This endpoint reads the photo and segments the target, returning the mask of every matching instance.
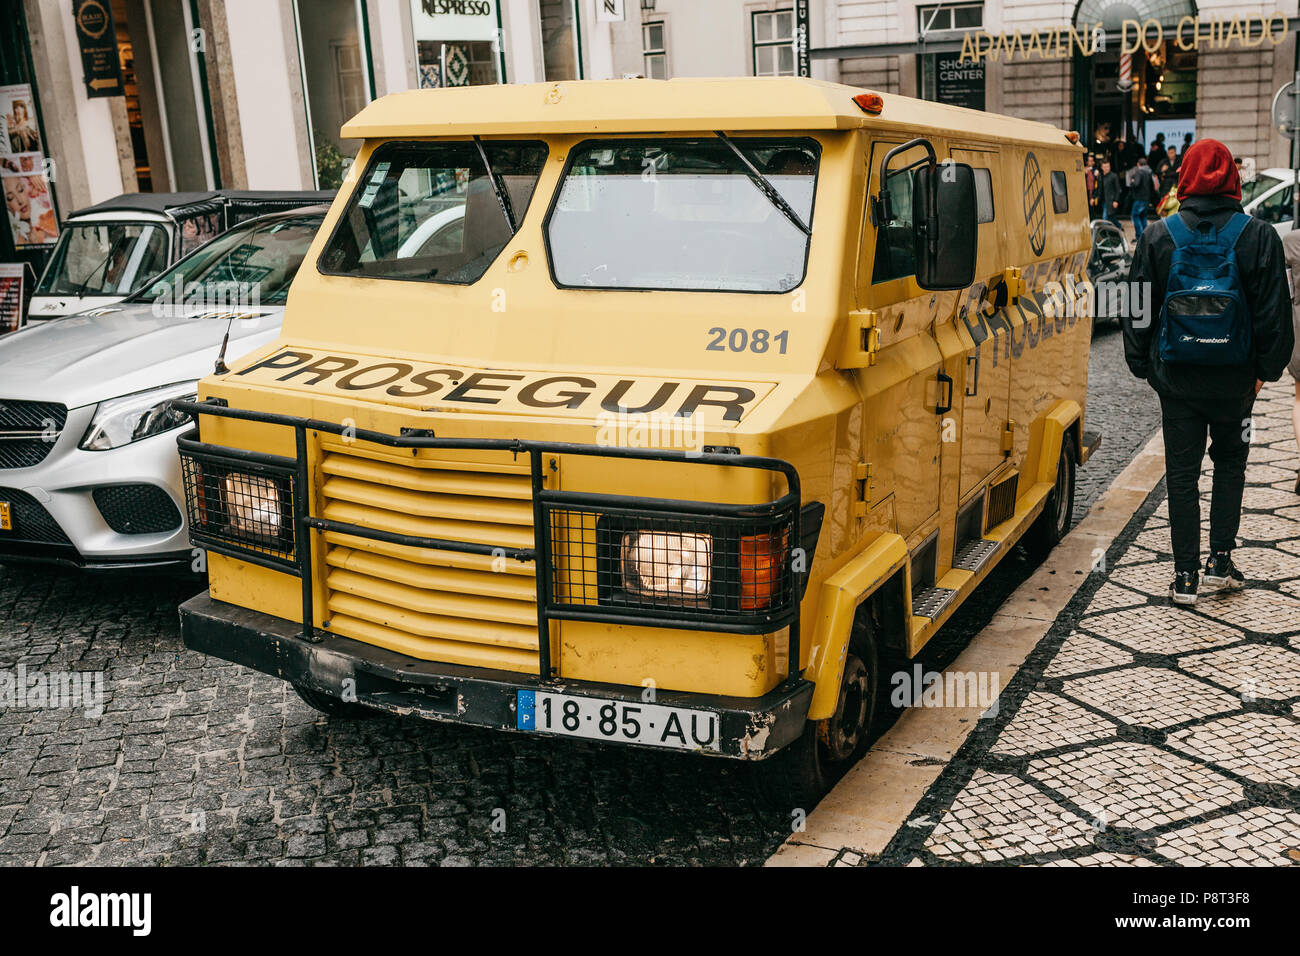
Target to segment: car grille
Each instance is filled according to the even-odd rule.
[[[534,568],[508,558],[421,549],[330,532],[325,534],[325,595],[330,631],[421,659],[526,672],[536,671],[538,664],[538,632]],[[532,480],[527,462],[505,454],[488,464],[448,458],[413,458],[323,442],[321,513],[327,519],[389,532],[511,548],[533,547]]]
[[[66,423],[67,409],[63,404],[0,399],[0,469],[28,468],[37,465],[47,457]]]
[[[55,520],[33,496],[21,490],[0,487],[0,501],[9,502],[13,527],[11,531],[0,531],[0,548],[7,542],[16,541],[55,544],[70,544],[69,540]]]
[[[163,489],[153,485],[135,484],[99,487],[93,490],[92,496],[105,521],[113,531],[122,534],[141,534],[169,532],[178,529],[182,523],[181,515],[171,498]]]

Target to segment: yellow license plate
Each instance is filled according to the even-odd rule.
[[[9,502],[0,501],[0,531],[8,531],[12,530],[12,522],[11,511]]]

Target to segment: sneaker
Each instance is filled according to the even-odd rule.
[[[1184,605],[1194,605],[1197,599],[1198,576],[1195,571],[1177,573],[1170,589],[1170,596],[1175,604]]]
[[[1243,588],[1245,584],[1244,576],[1234,564],[1231,558],[1230,552],[1214,552],[1207,560],[1204,572],[1204,580],[1207,586],[1217,589],[1230,590],[1238,590]]]

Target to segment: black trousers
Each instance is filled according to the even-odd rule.
[[[1192,401],[1161,395],[1162,423],[1165,446],[1167,491],[1172,545],[1176,573],[1200,570],[1201,509],[1198,482],[1205,453],[1208,433],[1213,472],[1209,543],[1211,551],[1231,551],[1235,546],[1239,527],[1251,428],[1252,395],[1243,402],[1235,400],[1214,404],[1208,401]]]

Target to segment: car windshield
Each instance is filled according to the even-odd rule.
[[[133,301],[181,303],[217,303],[246,307],[285,302],[291,282],[306,255],[312,240],[323,219],[321,214],[300,214],[266,220],[254,220],[230,230],[183,259],[134,297]]]
[[[763,190],[766,179],[804,224],[810,225],[819,157],[817,142],[805,139],[774,140],[732,139],[754,169],[750,169],[723,140],[660,140],[587,142],[575,149],[546,228],[554,277],[561,286],[632,289],[785,292],[801,284],[806,267],[809,238]]]
[[[486,271],[523,221],[548,151],[542,142],[474,142],[390,143],[379,146],[319,262],[323,273],[465,284],[474,282]]]
[[[126,295],[139,288],[164,269],[168,262],[168,234],[161,225],[136,222],[97,222],[66,225],[35,293],[39,295]]]
[[[1253,181],[1241,183],[1243,207],[1282,181],[1280,179],[1260,173]]]

